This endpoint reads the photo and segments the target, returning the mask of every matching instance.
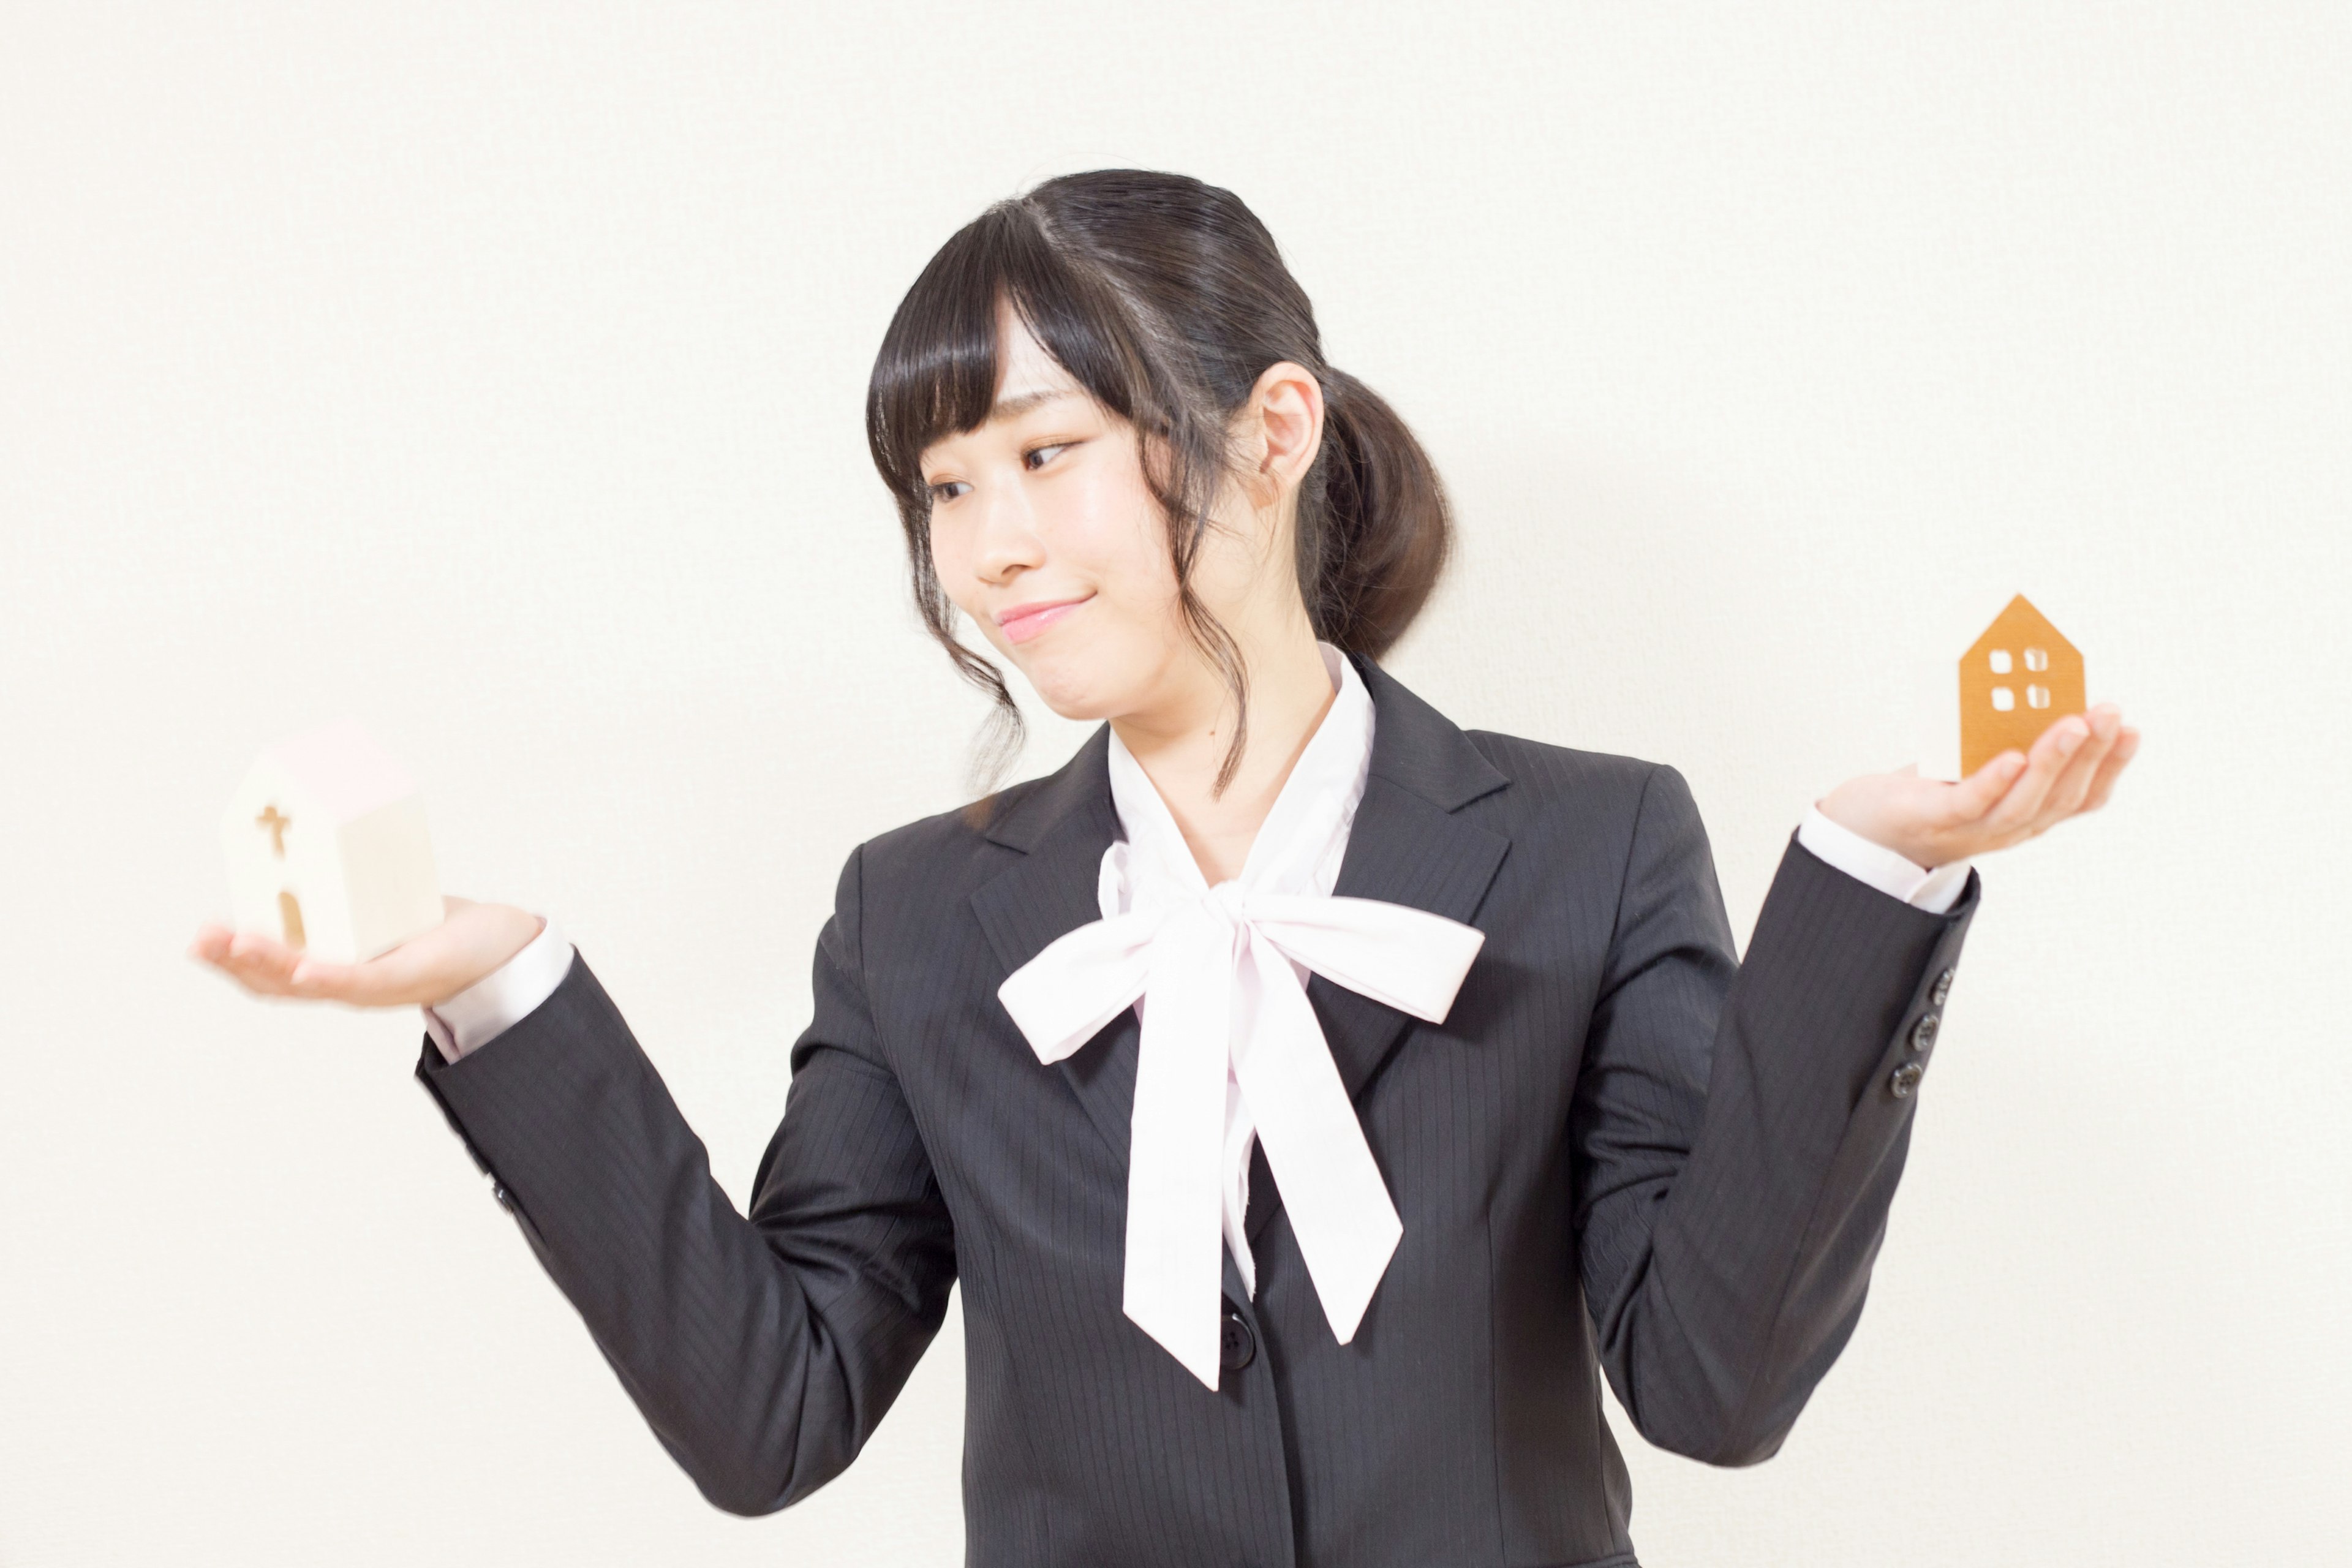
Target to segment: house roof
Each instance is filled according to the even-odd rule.
[[[2049,618],[2021,594],[2017,594],[2002,609],[1978,637],[1968,651],[1971,658],[1993,643],[2009,641],[2028,631],[2043,635],[2057,647],[2071,654],[2077,651]]]
[[[413,776],[353,719],[344,718],[270,746],[263,754],[338,820],[349,821],[415,793],[418,786]]]

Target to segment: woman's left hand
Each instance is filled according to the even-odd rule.
[[[1997,850],[2039,835],[2063,820],[2103,806],[2137,749],[2139,731],[2123,724],[2118,706],[2104,702],[2083,715],[2062,718],[2039,735],[2029,752],[2005,751],[1958,784],[1919,778],[1915,765],[1895,773],[1861,775],[1840,785],[1816,804],[1825,816],[1927,868]]]

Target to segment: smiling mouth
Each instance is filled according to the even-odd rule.
[[[1083,598],[1024,608],[1020,613],[1000,618],[998,625],[1009,641],[1018,643],[1032,639],[1092,598],[1090,595]]]

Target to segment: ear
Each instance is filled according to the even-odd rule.
[[[1264,510],[1297,489],[1320,449],[1326,413],[1323,391],[1316,376],[1297,363],[1281,360],[1259,375],[1240,416],[1244,460],[1253,504]]]

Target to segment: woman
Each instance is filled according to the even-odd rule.
[[[1060,714],[1107,721],[1060,771],[874,838],[851,854],[814,954],[814,1019],[794,1045],[786,1110],[740,1215],[610,998],[551,923],[512,907],[453,900],[446,925],[367,964],[317,963],[266,938],[206,928],[194,950],[257,993],[426,1008],[418,1073],[670,1453],[717,1507],[756,1515],[800,1500],[848,1465],[892,1403],[961,1281],[967,1331],[967,1560],[976,1564],[1630,1563],[1626,1473],[1599,1413],[1601,1371],[1651,1441],[1724,1465],[1768,1458],[1854,1327],[1906,1144],[1916,1089],[1980,884],[1969,861],[2104,804],[2137,742],[2111,707],[2065,721],[1957,785],[1900,773],[1853,778],[1815,804],[1787,849],[1740,963],[1689,788],[1673,767],[1455,728],[1374,664],[1423,604],[1447,552],[1448,513],[1431,463],[1387,405],[1323,360],[1312,310],[1255,217],[1230,193],[1175,175],[1109,170],[1056,179],[983,214],[933,258],[890,323],[868,392],[872,453],[903,514],[918,604],[949,655],[1018,722],[995,668],[954,640],[959,612]]]

